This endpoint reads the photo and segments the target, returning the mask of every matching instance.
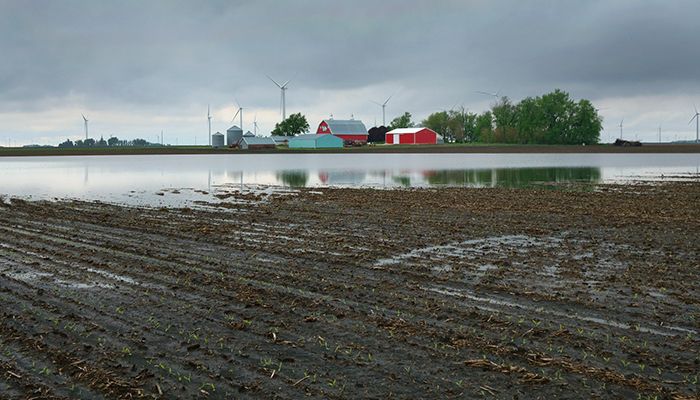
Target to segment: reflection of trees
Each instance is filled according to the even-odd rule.
[[[305,187],[308,180],[308,176],[306,172],[302,170],[293,170],[289,171],[283,171],[277,173],[277,179],[281,181],[284,184],[291,187]]]
[[[392,180],[402,186],[406,187],[410,187],[411,183],[411,181],[410,177],[404,176],[396,176],[392,177]]]
[[[521,187],[539,183],[586,182],[595,183],[601,180],[601,170],[596,167],[554,167],[550,168],[512,168],[460,170],[447,170],[431,171],[424,173],[429,184],[434,185],[479,186]]]

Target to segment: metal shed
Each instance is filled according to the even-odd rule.
[[[243,136],[239,144],[240,148],[245,150],[250,149],[250,150],[263,149],[276,149],[276,143],[272,138],[268,137]]]
[[[289,140],[288,144],[289,148],[309,148],[313,149],[328,148],[343,148],[343,139],[333,135],[325,134],[306,134],[302,135],[296,136]]]
[[[429,128],[417,127],[415,128],[400,128],[392,130],[386,133],[386,137],[385,144],[439,144],[442,137]]]

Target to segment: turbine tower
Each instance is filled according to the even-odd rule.
[[[290,82],[290,80],[286,81],[285,83],[281,85],[269,76],[266,76],[277,86],[278,86],[281,91],[281,102],[282,116],[284,121],[286,118],[286,98],[285,94],[287,89],[289,88],[287,86]]]
[[[380,103],[373,101],[371,101],[375,104],[379,105],[382,109],[382,116],[383,126],[386,126],[385,116],[385,112],[386,106],[389,101],[393,96],[393,94],[387,98],[385,102],[381,103]]]
[[[84,120],[85,136],[86,141],[88,138],[88,120],[82,113],[81,115]]]
[[[208,118],[208,141],[210,147],[211,145],[211,121],[212,117],[210,113],[210,107],[208,104],[207,120]],[[196,138],[195,140],[195,145],[196,143]]]
[[[700,114],[698,111],[697,107],[695,107],[695,113],[691,119],[690,118],[689,125],[691,124],[694,118],[696,122],[696,143],[700,143],[700,118]]]
[[[255,114],[253,125],[254,127],[254,133],[256,137],[257,135],[258,128],[257,119],[257,114]]]
[[[243,130],[243,109],[237,99],[235,99],[236,103],[238,106],[238,114],[240,114],[240,128],[242,132]]]
[[[623,123],[624,119],[622,119],[619,125],[620,131],[620,139],[622,139],[623,135]]]

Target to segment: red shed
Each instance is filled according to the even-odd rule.
[[[416,127],[418,128],[400,128],[392,130],[386,133],[385,142],[387,144],[437,144],[442,142],[442,138],[434,131],[428,128]]]
[[[320,123],[316,133],[319,134],[331,134],[340,138],[346,141],[354,141],[367,142],[368,132],[364,124],[359,120],[343,120],[327,119]]]

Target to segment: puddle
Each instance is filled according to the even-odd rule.
[[[448,258],[463,258],[472,259],[489,254],[504,254],[504,249],[522,254],[528,253],[529,249],[534,247],[543,248],[550,248],[557,247],[561,241],[561,239],[551,237],[542,239],[523,235],[506,235],[477,239],[472,239],[445,245],[431,246],[413,250],[406,253],[397,255],[389,258],[380,259],[375,262],[375,267],[379,267],[399,264],[407,260],[415,259],[422,260],[440,260]]]
[[[581,315],[574,313],[568,313],[541,307],[535,307],[510,301],[500,299],[477,296],[465,290],[459,290],[447,288],[429,287],[421,287],[421,289],[454,297],[462,298],[482,303],[504,307],[521,309],[527,311],[540,314],[546,314],[561,318],[574,319],[622,329],[631,330],[663,336],[676,336],[687,333],[695,335],[698,333],[691,329],[672,326],[664,326],[663,330],[638,324],[633,325],[626,323],[590,316]],[[475,307],[487,311],[494,312],[499,310],[492,307],[475,305],[471,304]]]

